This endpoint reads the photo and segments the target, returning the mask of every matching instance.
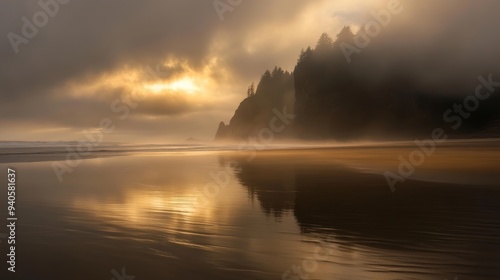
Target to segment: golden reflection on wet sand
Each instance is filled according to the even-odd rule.
[[[49,260],[42,258],[44,249],[63,254],[76,263],[66,263],[68,272],[77,264],[97,268],[95,272],[86,272],[76,278],[107,279],[109,270],[120,265],[144,279],[159,277],[222,279],[279,279],[295,265],[304,268],[304,259],[314,260],[315,249],[327,247],[329,254],[327,259],[316,262],[307,275],[319,279],[442,279],[460,276],[469,279],[492,279],[499,272],[500,222],[499,149],[495,146],[451,145],[440,148],[417,169],[415,177],[400,185],[395,193],[391,192],[382,174],[387,170],[397,170],[398,156],[409,154],[414,148],[410,146],[384,147],[330,148],[260,151],[249,161],[250,152],[243,153],[238,151],[169,153],[157,152],[136,153],[124,156],[88,159],[60,185],[50,171],[50,162],[20,163],[18,168],[30,175],[23,178],[19,204],[24,205],[24,224],[19,230],[24,233],[25,246],[31,250],[29,262],[46,264],[36,268],[30,268],[39,275],[54,274]],[[214,182],[209,172],[217,172],[228,178],[227,184],[201,205],[197,202],[207,184]],[[230,162],[234,163],[232,169],[225,166]]]

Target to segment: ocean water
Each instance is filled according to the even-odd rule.
[[[261,279],[497,279],[500,274],[500,141],[451,141],[437,147],[409,177],[390,188],[384,175],[388,172],[399,174],[400,157],[406,158],[418,148],[412,143],[396,143],[344,145],[278,145],[240,151],[237,146],[183,145],[104,145],[78,161],[66,162],[66,156],[77,147],[68,143],[0,143],[0,180],[4,186],[0,192],[2,220],[7,218],[7,168],[16,169],[16,273],[7,272],[7,238],[1,238],[8,230],[0,230],[1,279],[104,279]],[[54,166],[69,168],[60,181],[54,170]]]

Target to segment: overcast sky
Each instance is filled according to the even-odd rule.
[[[292,71],[301,49],[314,44],[324,31],[335,37],[344,25],[351,25],[356,29],[368,19],[371,10],[385,9],[389,1],[377,0],[302,0],[244,1],[229,10],[217,10],[212,0],[60,0],[56,7],[53,0],[25,0],[19,1],[1,0],[0,48],[0,140],[82,140],[82,130],[92,131],[98,129],[102,118],[109,118],[116,127],[115,131],[106,135],[105,141],[136,142],[178,142],[190,137],[206,140],[213,138],[219,122],[229,120],[237,106],[246,95],[246,88],[252,82],[256,82],[264,71],[277,65]],[[419,6],[409,0],[400,0],[405,9],[395,24],[412,28],[430,36],[427,31],[437,26],[440,31],[463,21],[460,15],[476,8],[476,15],[469,20],[483,20],[482,25],[498,28],[488,17],[497,17],[498,1],[423,1],[429,4]],[[488,37],[489,28],[481,32],[472,30],[466,34]],[[47,13],[39,3],[49,3]],[[239,1],[221,0],[220,4]],[[125,106],[131,111],[125,114]]]

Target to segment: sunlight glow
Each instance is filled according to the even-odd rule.
[[[233,92],[232,86],[227,86],[221,89],[221,84],[228,84],[230,74],[225,69],[218,58],[214,56],[204,62],[203,67],[193,69],[187,62],[174,58],[170,58],[161,63],[161,73],[153,73],[146,68],[137,68],[126,65],[112,72],[104,74],[90,81],[69,84],[69,88],[61,88],[61,95],[68,93],[76,97],[85,97],[94,96],[101,99],[103,94],[107,94],[109,98],[115,98],[115,94],[119,93],[122,100],[138,102],[144,102],[152,106],[155,102],[155,110],[163,109],[167,111],[176,106],[187,106],[191,108],[201,108],[215,103],[217,98],[224,99],[224,95],[216,96],[212,93],[218,91]],[[154,115],[142,116],[152,121],[158,116]]]
[[[187,77],[176,81],[168,83],[160,83],[150,84],[144,85],[144,88],[154,93],[161,93],[165,91],[169,91],[182,92],[189,94],[193,94],[200,90],[199,89],[199,88],[191,78]]]

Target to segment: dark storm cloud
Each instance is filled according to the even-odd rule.
[[[111,71],[116,67],[123,64],[140,65],[156,64],[170,53],[190,59],[194,63],[199,62],[205,55],[214,29],[219,22],[209,2],[191,1],[119,1],[115,0],[103,1],[94,0],[84,1],[73,0],[61,7],[59,12],[43,28],[39,28],[38,34],[25,45],[20,45],[18,54],[16,55],[7,39],[3,40],[0,51],[3,62],[1,67],[2,79],[2,93],[17,96],[25,94],[33,94],[32,91],[53,86],[69,79],[76,79],[81,75],[96,75],[106,71]],[[7,17],[1,26],[2,35],[11,32],[21,34],[22,23],[21,17],[31,18],[40,8],[36,1],[29,1],[27,6],[18,1],[10,1],[5,3],[7,11],[15,11],[16,16]],[[18,7],[24,5],[24,10]]]
[[[38,1],[3,1],[0,34],[4,35],[0,45],[0,91],[2,102],[0,106],[4,118],[43,118],[44,114],[49,120],[52,112],[75,106],[76,111],[97,104],[94,112],[99,113],[100,101],[77,98],[55,96],[55,89],[70,81],[89,81],[104,74],[112,72],[125,65],[131,68],[156,69],[159,62],[170,56],[187,61],[190,67],[195,69],[201,67],[208,57],[214,36],[219,32],[226,32],[230,38],[252,29],[253,23],[258,21],[276,24],[285,21],[309,4],[302,1],[275,1],[271,3],[254,3],[246,1],[232,11],[224,13],[225,20],[221,22],[211,0],[201,1],[192,0],[174,1],[146,0],[139,1],[125,0],[85,0],[57,0],[61,2],[41,0],[42,3],[58,3],[58,10],[53,17],[49,17],[46,25],[39,27],[34,38],[23,38],[29,42],[12,46],[12,33],[24,37],[23,28],[26,18],[32,24],[34,15],[43,10]],[[156,99],[147,101],[143,108],[150,108],[152,114],[177,114],[196,108],[178,96],[170,100],[160,102]],[[160,67],[162,74],[160,78],[169,78],[185,71],[182,65],[177,65],[170,68]],[[23,110],[11,110],[14,106]],[[230,60],[226,65],[233,66]],[[78,123],[78,117],[74,117],[75,122]],[[238,68],[246,68],[239,64]]]
[[[221,22],[211,1],[180,0],[176,1],[145,0],[141,1],[123,0],[88,0],[84,1],[72,0],[68,4],[60,5],[60,11],[43,27],[39,28],[37,35],[26,44],[19,45],[19,54],[15,53],[7,37],[10,31],[22,36],[23,16],[32,21],[33,14],[42,9],[37,1],[5,1],[2,10],[9,15],[2,18],[0,33],[5,35],[0,46],[2,61],[0,68],[2,95],[15,95],[32,94],[33,90],[50,87],[63,81],[77,78],[81,75],[91,75],[113,70],[117,66],[127,64],[142,67],[156,64],[169,54],[189,60],[192,67],[200,66],[207,54],[215,32],[227,29],[231,36],[245,31],[252,27],[254,21],[269,19],[274,23],[284,21],[305,6],[301,1],[290,1],[271,4],[257,3],[243,3],[232,12],[227,12],[225,21]]]

